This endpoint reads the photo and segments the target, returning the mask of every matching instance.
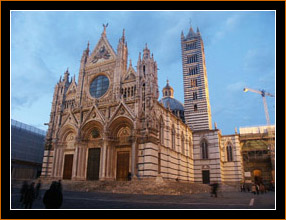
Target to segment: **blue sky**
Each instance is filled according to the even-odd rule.
[[[259,94],[242,91],[245,86],[258,90],[263,89],[275,95],[275,11],[269,11],[11,11],[11,118],[36,127],[46,130],[44,123],[48,122],[50,113],[54,87],[68,67],[72,77],[75,75],[77,81],[81,56],[89,40],[92,51],[100,38],[103,29],[102,24],[108,23],[107,32],[107,37],[115,52],[124,27],[128,47],[129,57],[135,67],[140,53],[147,43],[158,65],[158,81],[161,99],[161,90],[165,86],[167,77],[175,91],[174,96],[183,103],[184,99],[181,52],[180,38],[182,30],[186,36],[191,24],[195,31],[198,26],[204,42],[210,99],[212,118],[212,123],[216,122],[218,128],[222,130],[222,134],[233,134],[235,127],[266,125],[262,98]],[[275,124],[275,98],[267,97],[267,101],[271,124]]]

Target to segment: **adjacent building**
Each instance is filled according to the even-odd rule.
[[[11,122],[11,177],[17,179],[33,179],[41,175],[43,157],[46,132],[34,127],[20,122],[12,119]]]

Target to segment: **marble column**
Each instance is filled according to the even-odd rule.
[[[100,180],[104,180],[106,176],[106,157],[107,145],[107,141],[104,137],[103,141],[103,145],[101,149],[102,149],[101,158],[101,165]]]
[[[131,156],[131,172],[132,178],[135,174],[136,158],[136,144],[135,140],[132,141]]]

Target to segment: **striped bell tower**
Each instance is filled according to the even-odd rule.
[[[184,106],[186,123],[190,127],[195,131],[200,130],[212,129],[211,116],[211,110],[210,106],[208,84],[203,41],[200,33],[198,27],[196,34],[191,27],[187,35],[185,37],[182,30],[181,37],[182,63],[183,69],[184,95]]]

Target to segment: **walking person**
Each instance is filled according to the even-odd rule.
[[[26,193],[26,192],[28,189],[29,188],[28,183],[27,181],[23,181],[23,182],[20,192],[20,199],[21,207],[24,205],[23,200],[24,202],[24,197]]]
[[[32,182],[26,191],[23,199],[23,204],[25,205],[25,209],[31,209],[34,201],[35,199],[35,193],[34,184],[36,183]]]
[[[63,198],[62,192],[58,182],[53,181],[51,185],[49,190],[47,190],[43,198],[43,202],[45,206],[46,209],[58,209],[61,207]]]
[[[256,193],[256,187],[254,183],[251,188],[252,193],[255,195]]]
[[[211,184],[211,188],[212,186],[211,191],[211,198],[214,194],[215,197],[217,197],[217,192],[218,186],[219,186],[217,182],[213,182],[215,183]]]

